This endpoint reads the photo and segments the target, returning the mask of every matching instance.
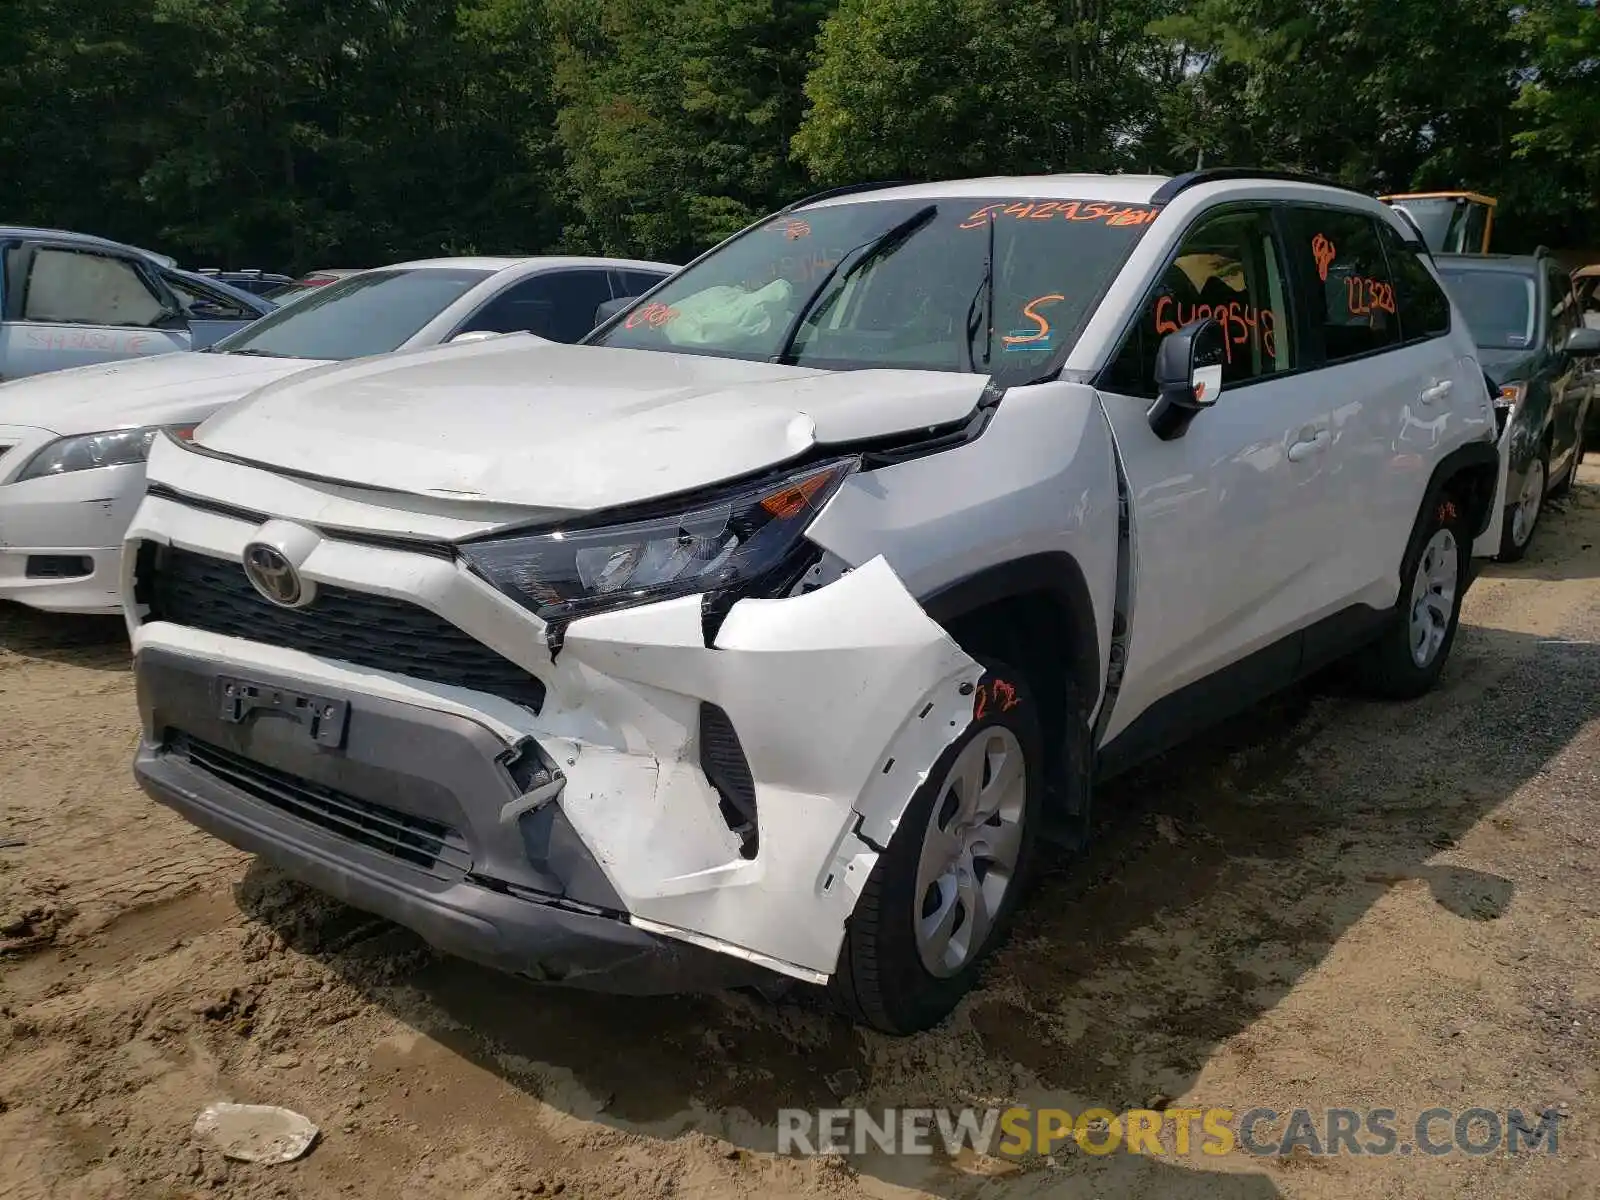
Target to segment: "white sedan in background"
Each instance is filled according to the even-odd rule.
[[[151,441],[163,428],[185,433],[218,409],[280,378],[327,364],[459,340],[522,333],[570,344],[590,332],[600,306],[615,298],[641,295],[679,268],[654,262],[574,257],[435,259],[369,270],[327,285],[199,352],[177,353],[61,371],[0,385],[0,597],[44,610],[86,613],[117,613],[122,537],[144,490],[144,462]]]

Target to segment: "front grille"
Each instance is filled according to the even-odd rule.
[[[461,833],[446,824],[417,817],[309,782],[297,776],[258,764],[231,752],[180,734],[172,742],[169,750],[224,783],[291,816],[446,879],[463,878],[472,868],[472,855]]]
[[[263,598],[248,581],[240,564],[174,548],[145,544],[138,565],[142,600],[150,606],[149,620],[161,620],[433,682],[491,693],[539,711],[546,691],[538,679],[438,615],[406,601],[327,584],[318,584],[313,603],[299,609],[282,608]]]

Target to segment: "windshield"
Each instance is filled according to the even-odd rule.
[[[790,362],[825,369],[893,368],[990,373],[1015,368],[1036,370],[1072,347],[1099,299],[1158,210],[1147,206],[1076,200],[994,200],[941,198],[833,203],[773,217],[689,267],[590,341],[592,345]]]
[[[215,352],[337,361],[393,352],[474,285],[489,277],[489,271],[440,267],[370,271],[317,288],[214,345]]]
[[[1482,349],[1526,349],[1534,343],[1536,286],[1533,277],[1508,272],[1443,267],[1441,274],[1449,292],[1466,321],[1477,346]]]
[[[1458,238],[1465,206],[1450,198],[1408,200],[1395,202],[1395,206],[1402,208],[1414,219],[1422,234],[1425,243],[1433,253],[1460,252],[1462,248],[1451,243]]]

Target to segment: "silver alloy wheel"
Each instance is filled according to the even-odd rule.
[[[1514,544],[1520,548],[1526,544],[1532,532],[1540,511],[1545,491],[1545,468],[1542,459],[1535,459],[1529,468],[1518,500],[1513,510],[1511,534]]]
[[[935,977],[951,977],[963,969],[982,950],[1015,873],[1021,848],[1029,778],[1020,741],[1010,729],[996,725],[982,731],[956,756],[939,788],[920,851],[914,912],[916,944],[924,967]]]
[[[1425,546],[1415,575],[1411,596],[1410,641],[1413,660],[1418,667],[1427,667],[1438,653],[1446,637],[1455,606],[1458,578],[1458,548],[1454,533],[1448,527],[1436,531]]]

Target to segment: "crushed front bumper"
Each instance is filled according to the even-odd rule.
[[[672,991],[780,975],[819,984],[834,972],[846,923],[877,857],[938,754],[970,724],[980,668],[928,617],[881,558],[801,596],[736,603],[708,646],[697,596],[576,620],[553,658],[541,622],[449,558],[324,536],[299,568],[330,595],[334,587],[423,608],[539,680],[543,702],[522,704],[481,690],[336,658],[350,643],[325,639],[314,652],[272,638],[267,618],[220,633],[145,610],[135,578],[145,542],[203,555],[229,578],[259,523],[151,495],[132,522],[125,589],[145,730],[137,771],[142,787],[204,827],[314,885],[415,928],[441,947],[524,974],[617,990]],[[346,740],[333,747],[269,712],[225,721],[218,689],[230,678],[348,706]],[[733,826],[704,756],[706,706],[717,709],[738,737],[759,828],[753,852]],[[532,757],[561,778],[554,790],[519,774]],[[444,847],[419,863],[416,838]],[[316,620],[317,599],[300,616]]]
[[[476,722],[460,717],[368,697],[339,697],[351,707],[344,743],[337,754],[317,754],[305,726],[279,713],[234,722],[222,714],[217,673],[197,660],[158,650],[144,650],[138,666],[138,697],[145,731],[133,770],[144,791],[208,832],[271,863],[291,876],[356,907],[402,923],[440,949],[512,973],[571,986],[644,994],[763,983],[771,974],[744,962],[631,926],[589,854],[554,804],[501,823],[498,805],[517,795],[502,743]],[[361,794],[383,796],[382,805],[360,799]]]

